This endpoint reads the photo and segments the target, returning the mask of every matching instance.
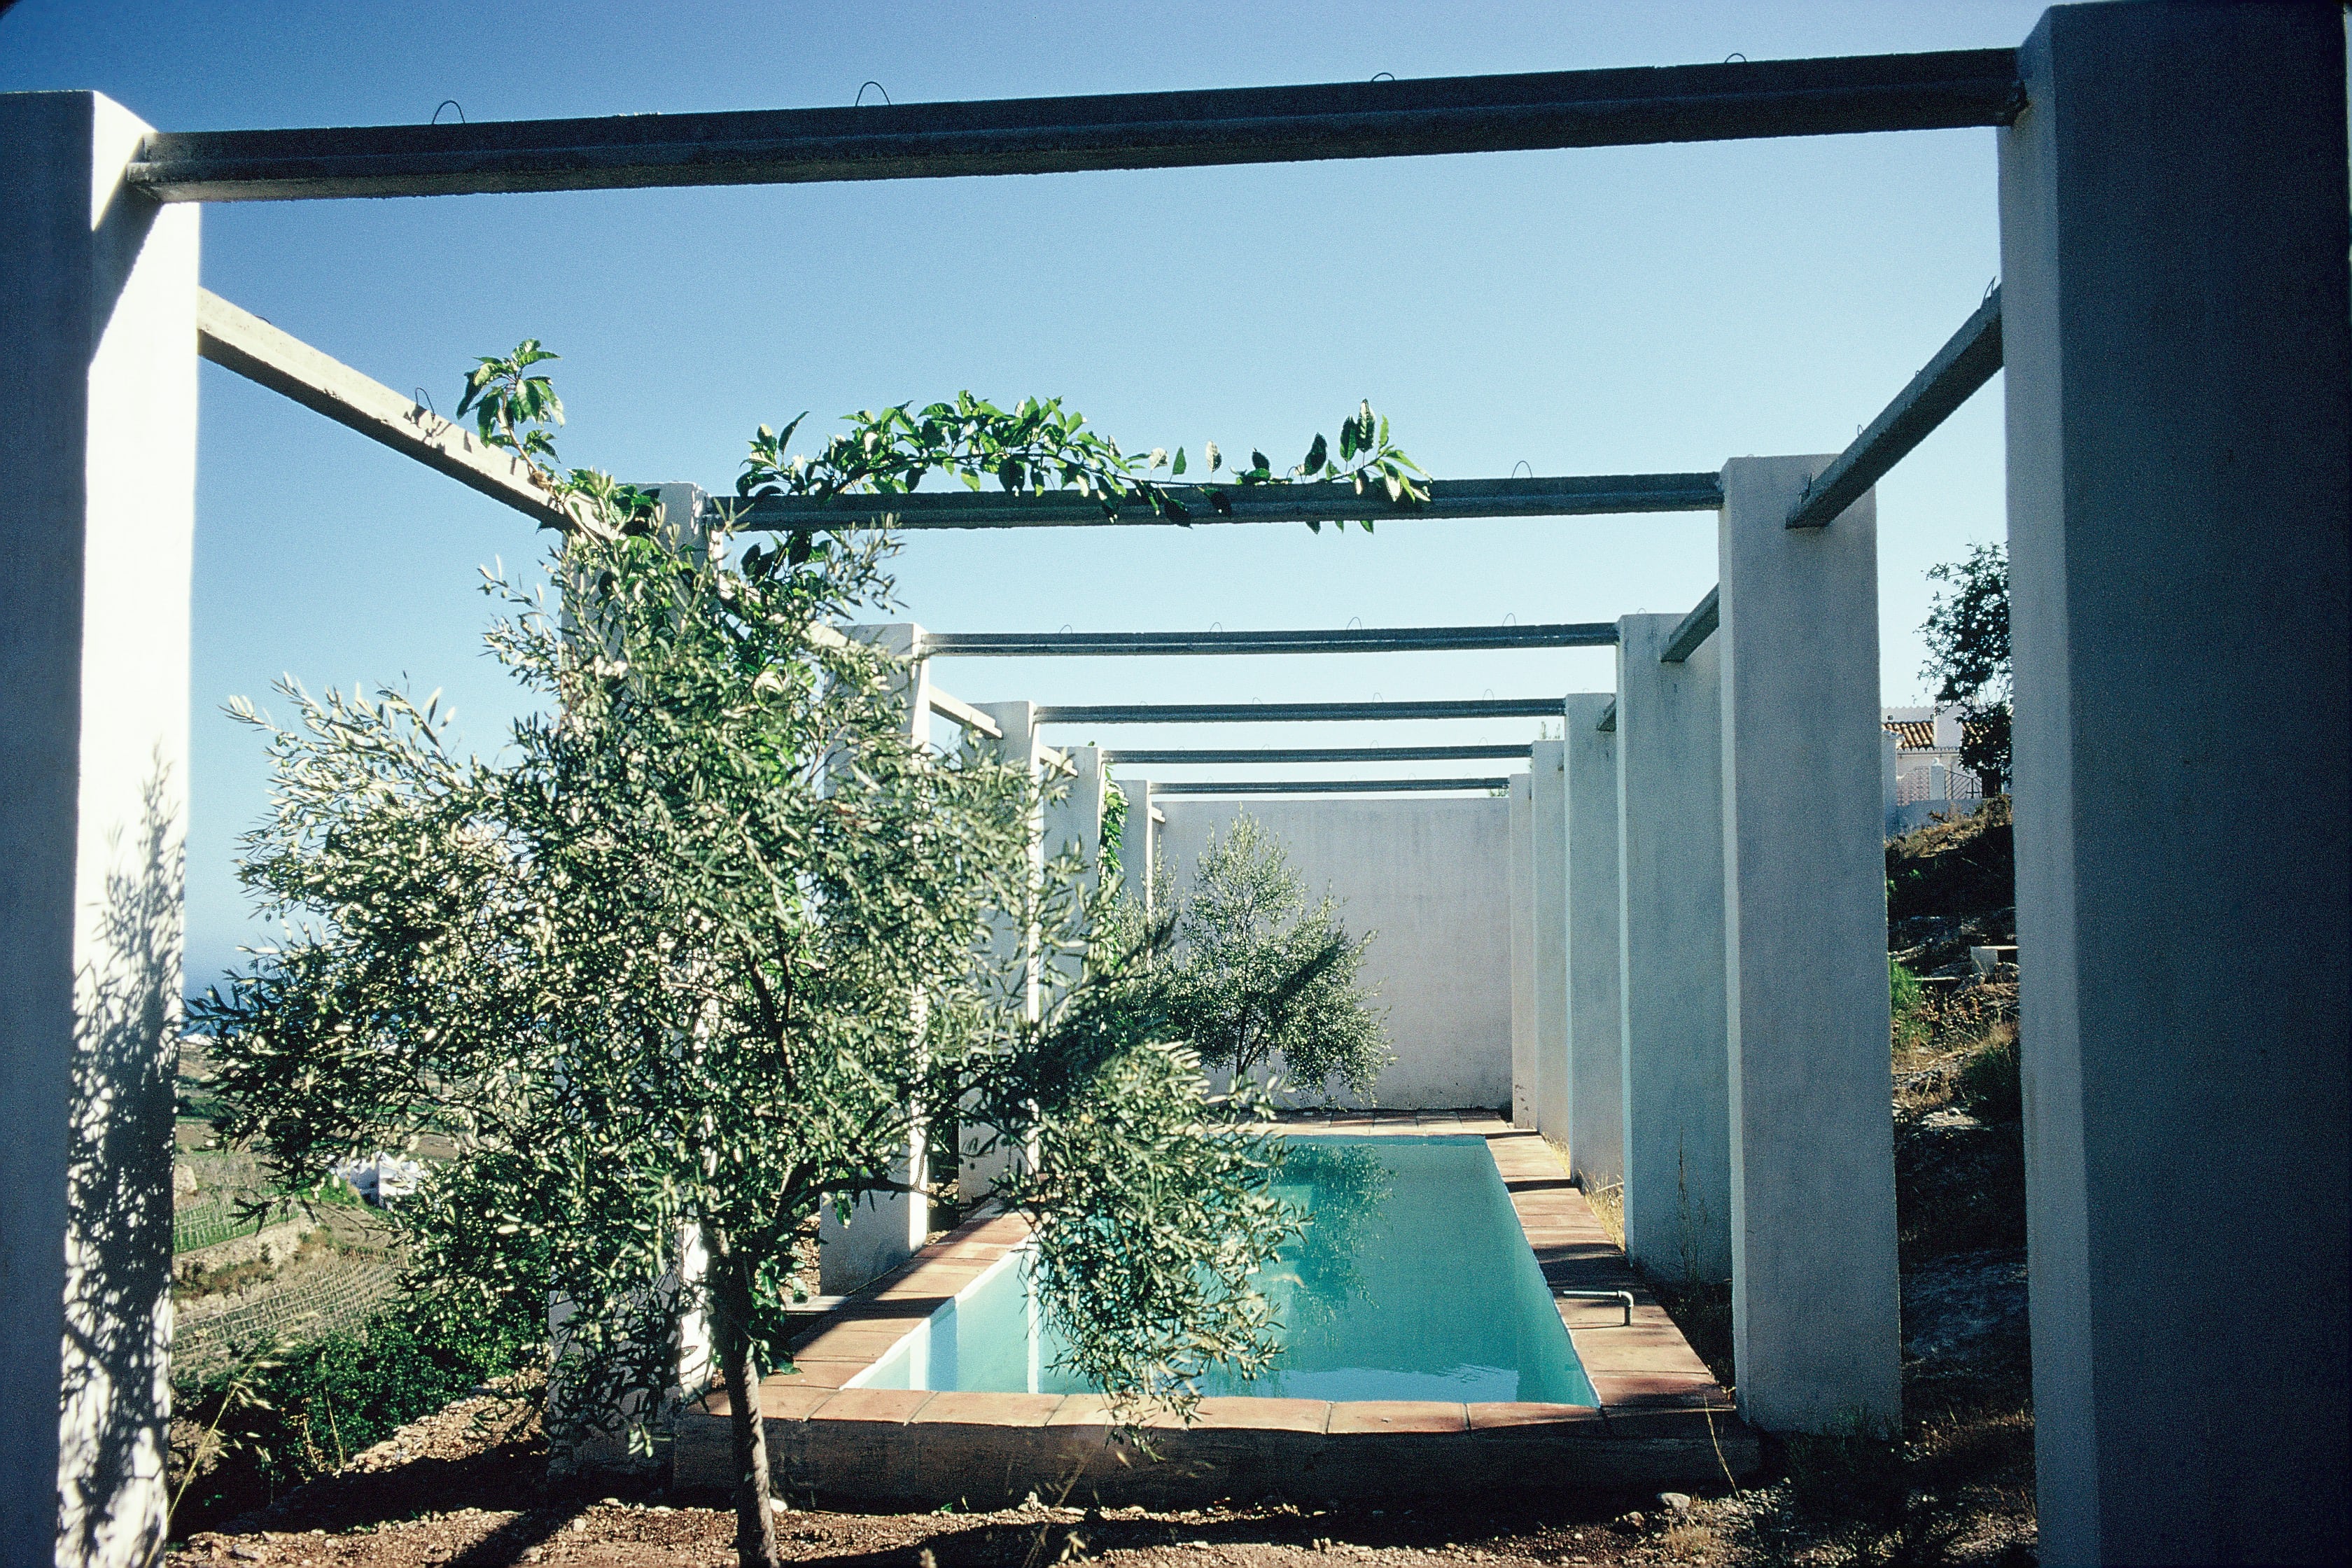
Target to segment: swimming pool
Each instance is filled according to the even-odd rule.
[[[1282,1352],[1255,1381],[1217,1373],[1203,1381],[1202,1394],[1343,1401],[1533,1402],[1581,1406],[1597,1403],[1482,1137],[1292,1137],[1280,1196],[1308,1210],[1309,1223],[1260,1280],[1282,1326]],[[1057,1365],[1062,1347],[1028,1287],[1029,1248],[1021,1247],[981,1275],[847,1385],[862,1388],[1047,1394],[1094,1392]]]

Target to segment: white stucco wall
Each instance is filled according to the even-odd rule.
[[[1397,1058],[1375,1088],[1378,1105],[1396,1109],[1507,1106],[1511,1094],[1511,963],[1507,872],[1510,802],[1507,798],[1231,800],[1162,797],[1160,855],[1179,888],[1188,887],[1209,837],[1224,832],[1239,809],[1245,809],[1281,841],[1313,897],[1328,891],[1342,902],[1340,918],[1351,934],[1377,931],[1363,972],[1389,1009],[1388,1030]]]

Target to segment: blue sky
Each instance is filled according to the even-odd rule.
[[[1711,469],[1727,456],[1836,450],[1967,317],[1998,271],[1993,132],[1977,132],[1014,179],[214,206],[205,216],[205,285],[398,389],[423,386],[446,414],[470,359],[534,335],[560,352],[567,461],[725,489],[755,425],[953,393],[1060,395],[1129,447],[1259,445],[1286,462],[1365,397],[1439,477]],[[453,98],[471,120],[846,104],[873,79],[898,101],[1512,71],[2015,45],[2041,12],[2030,3],[1010,5],[238,4],[25,0],[0,18],[0,89],[97,88],[164,130],[423,121]],[[289,673],[313,688],[402,679],[456,701],[471,744],[498,746],[515,698],[480,650],[479,565],[530,571],[544,544],[517,515],[208,364],[203,371],[193,689],[190,984],[205,984],[250,930],[233,873],[235,841],[267,799],[259,748],[219,708]],[[915,536],[898,563],[905,616],[941,630],[1322,626],[1595,620],[1688,608],[1715,578],[1710,515],[1386,525],[1374,538],[1286,528]],[[1552,694],[1612,683],[1602,650],[1302,658],[941,662],[940,682],[970,700],[1234,700]],[[1998,381],[1880,487],[1883,684],[1887,701],[1916,700],[1928,565],[2003,533]],[[1118,731],[1117,744],[1353,743],[1526,739],[1531,721]]]

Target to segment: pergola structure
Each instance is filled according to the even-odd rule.
[[[0,1149],[0,1535],[13,1562],[143,1563],[163,1530],[173,1007],[180,984],[175,833],[184,816],[197,353],[204,353],[559,526],[503,455],[198,289],[202,202],[1004,174],[1988,126],[1998,130],[2003,287],[1885,417],[1843,457],[1739,458],[1711,473],[1437,484],[1425,518],[1717,510],[1720,585],[1692,615],[1621,620],[1616,690],[1555,704],[1566,731],[1531,755],[1528,822],[1561,824],[1534,893],[1578,918],[1579,832],[1618,854],[1621,1098],[1674,1108],[1686,1147],[1723,1150],[1743,1404],[1765,1426],[1892,1414],[1893,1246],[1879,877],[1874,479],[1960,398],[2005,364],[2015,701],[2015,788],[2041,1552],[2046,1561],[2326,1559],[2345,1547],[2348,981],[2352,983],[2352,848],[2342,796],[2352,695],[2352,288],[2348,289],[2345,45],[2340,8],[2303,0],[2127,0],[2053,8],[2018,49],[1073,99],[378,129],[159,133],[91,92],[0,96],[0,1095],[17,1120]],[[1061,497],[893,499],[899,527],[1097,525],[1100,512]],[[1237,496],[1234,522],[1315,519],[1360,509],[1307,486]],[[1628,812],[1612,837],[1581,823],[1605,776]],[[1580,924],[1559,934],[1572,1037]],[[745,524],[806,524],[790,505],[761,502]]]

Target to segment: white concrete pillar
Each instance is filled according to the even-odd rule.
[[[1598,719],[1615,699],[1609,694],[1579,694],[1567,698],[1564,737],[1568,820],[1569,1113],[1566,1135],[1573,1173],[1592,1190],[1621,1183],[1623,1176],[1623,1113],[1621,1089],[1622,1025],[1620,1014],[1618,826],[1615,732],[1597,730]]]
[[[1076,746],[1060,752],[1061,765],[1051,755],[1045,758],[1047,793],[1042,809],[1042,856],[1048,864],[1065,857],[1073,858],[1077,868],[1073,896],[1080,900],[1090,898],[1100,875],[1099,857],[1103,793],[1099,750],[1092,746]],[[1046,954],[1046,979],[1051,988],[1049,1000],[1059,997],[1082,979],[1084,952],[1058,949]]]
[[[930,1220],[929,1199],[913,1194],[866,1194],[856,1201],[845,1226],[830,1202],[822,1210],[819,1229],[819,1289],[828,1294],[849,1292],[904,1262],[924,1245]],[[930,713],[929,660],[915,657],[923,646],[922,627],[910,622],[852,626],[848,633],[907,661],[894,686],[908,742],[919,748],[928,742]],[[913,1185],[928,1180],[929,1149],[922,1116],[917,1116],[909,1143],[892,1164],[892,1179]]]
[[[10,1121],[0,1148],[0,1534],[11,1561],[122,1564],[151,1562],[163,1542],[172,1217],[171,1150],[182,960],[182,843],[186,825],[190,585],[196,421],[197,208],[160,206],[120,183],[147,126],[97,93],[0,94],[0,1097]]]
[[[1537,998],[1533,956],[1534,934],[1534,860],[1531,845],[1531,775],[1519,773],[1510,776],[1509,851],[1507,865],[1511,939],[1513,1126],[1531,1129],[1536,1126],[1535,1044],[1537,1032]]]
[[[904,731],[910,742],[919,747],[927,743],[930,732],[929,659],[917,657],[923,645],[923,628],[916,623],[888,623],[849,626],[848,635],[877,647],[906,664],[894,685],[894,693],[900,700]],[[671,487],[663,487],[666,509]]]
[[[2352,516],[2352,330],[2348,330],[2345,34],[2336,6],[2250,3],[2068,5],[2049,11],[2020,54],[2027,108],[2000,141],[2014,699],[2015,805],[2040,1550],[2044,1563],[2341,1560],[2346,1554],[2347,1446],[2347,988],[2352,988],[2352,845],[2347,845],[2347,516]],[[2184,1198],[2184,1176],[2225,1212],[2214,1222]]]
[[[1082,865],[1082,877],[1088,886],[1099,873],[1100,837],[1104,794],[1099,749],[1091,745],[1068,748],[1065,753],[1072,771],[1048,782],[1053,789],[1045,807],[1045,858],[1049,861],[1066,854],[1075,856]]]
[[[1000,918],[993,925],[992,952],[999,963],[1016,965],[1014,1005],[1032,1022],[1042,1016],[1043,987],[1034,932],[1018,922]],[[961,1132],[959,1192],[966,1203],[992,1190],[1020,1156],[1020,1150],[994,1139],[993,1130],[971,1126]],[[1026,770],[1034,785],[1041,774],[1042,756],[1031,702],[1013,701],[975,705],[999,726],[1001,737],[990,743],[999,759]],[[1033,816],[1026,845],[1032,887],[1042,881],[1045,828],[1041,811]]]
[[[1569,1133],[1569,993],[1568,822],[1563,741],[1535,741],[1530,758],[1529,846],[1533,863],[1531,911],[1533,982],[1536,994],[1536,1026],[1532,1050],[1536,1126],[1545,1136],[1564,1142]]]
[[[1727,1016],[1724,964],[1720,710],[1717,657],[1712,639],[1681,664],[1663,664],[1658,657],[1681,619],[1672,614],[1626,616],[1620,621],[1617,735],[1620,888],[1621,1082],[1623,1098],[1627,1250],[1636,1262],[1664,1278],[1721,1280],[1730,1274]]]
[[[1152,867],[1157,849],[1152,783],[1148,779],[1128,777],[1118,781],[1127,804],[1122,824],[1119,851],[1122,885],[1125,897],[1141,911],[1147,921],[1153,917]]]
[[[1745,1418],[1765,1429],[1817,1432],[1899,1425],[1901,1340],[1892,1131],[1874,490],[1866,493],[1824,529],[1790,530],[1784,521],[1829,458],[1739,458],[1723,467],[1726,503],[1719,516],[1720,623],[1714,640],[1721,668],[1733,1317],[1738,1401]]]

